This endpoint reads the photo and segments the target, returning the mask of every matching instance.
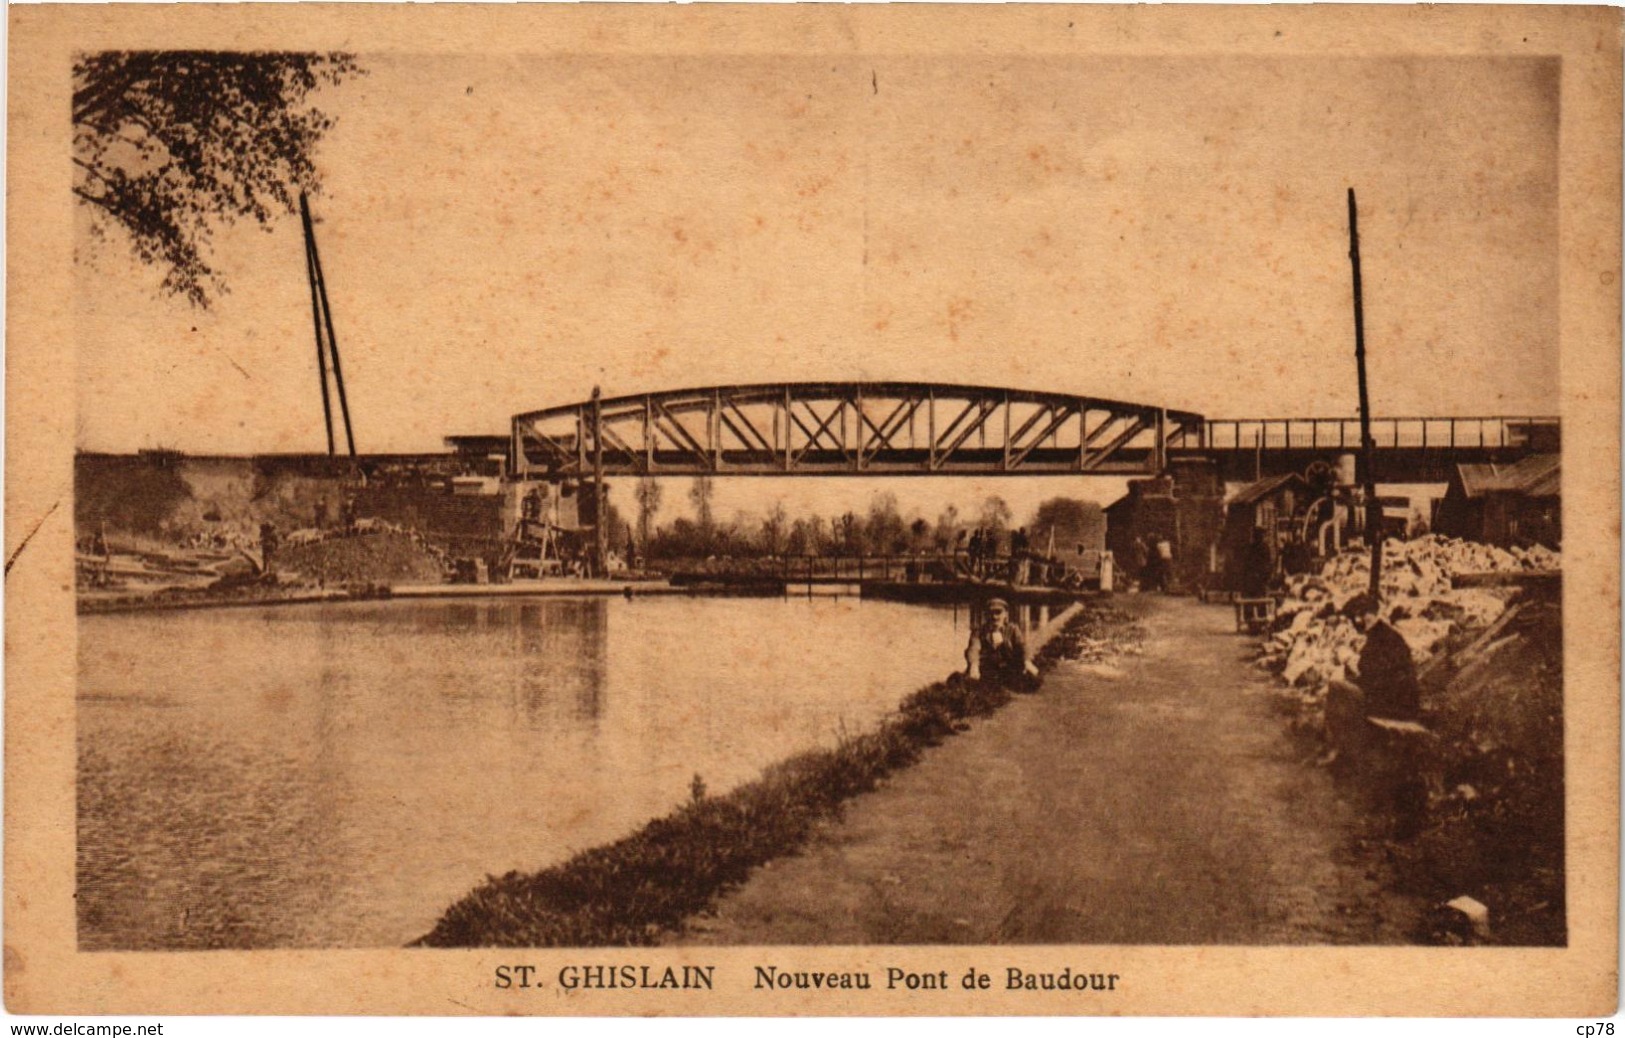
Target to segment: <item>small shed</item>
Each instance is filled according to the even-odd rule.
[[[1533,454],[1513,464],[1458,464],[1439,509],[1437,528],[1445,534],[1504,547],[1540,544],[1557,549],[1561,540],[1561,466],[1559,454]]]
[[[1246,591],[1248,565],[1266,566],[1272,574],[1289,547],[1302,541],[1302,517],[1313,496],[1313,488],[1301,474],[1290,472],[1231,487],[1225,503],[1225,522],[1219,548],[1225,590]],[[1255,537],[1261,543],[1268,560],[1253,558]]]

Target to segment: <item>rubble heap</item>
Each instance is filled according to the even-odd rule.
[[[1384,543],[1382,581],[1383,615],[1405,639],[1419,667],[1431,659],[1453,633],[1485,627],[1501,615],[1516,589],[1505,587],[1455,587],[1455,578],[1467,574],[1553,571],[1560,568],[1560,554],[1544,547],[1507,549],[1430,534],[1410,541],[1389,540]],[[1257,664],[1280,674],[1284,682],[1304,690],[1306,700],[1317,700],[1328,682],[1346,678],[1363,645],[1364,637],[1341,612],[1349,600],[1369,589],[1370,565],[1367,551],[1347,551],[1326,561],[1318,574],[1295,575],[1286,581],[1287,598],[1280,605],[1271,632],[1262,644]]]
[[[1120,656],[1142,656],[1145,630],[1130,613],[1107,607],[1099,607],[1088,611],[1059,632],[1046,649],[1046,654],[1085,663],[1103,663]]]
[[[447,561],[444,554],[413,533],[376,523],[357,532],[311,540],[291,540],[276,555],[276,565],[283,582],[306,582],[322,586],[388,584],[408,582],[437,583],[444,580]]]

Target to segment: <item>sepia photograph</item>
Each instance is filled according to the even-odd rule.
[[[1617,1005],[1619,12],[1600,9],[1228,9],[387,9],[283,9],[13,9],[7,553],[7,1005],[96,1011],[775,1014],[1241,1012],[1551,1012]],[[1249,977],[1343,969],[1390,977],[1394,1002],[1242,994]],[[96,985],[29,987],[35,950],[59,970],[113,971]],[[271,977],[260,993],[201,994],[221,964]],[[1193,954],[1218,964],[1207,995],[1168,993]],[[333,956],[374,978],[347,990],[319,965]]]

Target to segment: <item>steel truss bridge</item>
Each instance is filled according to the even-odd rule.
[[[1203,415],[1093,397],[982,386],[908,382],[816,382],[717,386],[606,398],[514,415],[509,456],[518,478],[684,475],[823,476],[879,475],[1146,475],[1163,471],[1170,449],[1200,447],[1206,431]]]
[[[1359,449],[1359,420],[1321,417],[1209,420],[1195,413],[1100,398],[992,387],[910,382],[814,382],[704,387],[592,400],[514,415],[509,448],[511,472],[521,479],[643,475],[1147,475],[1163,471],[1169,458],[1212,457],[1235,479],[1260,469],[1293,471],[1312,460]],[[1549,416],[1372,418],[1372,440],[1394,477],[1447,478],[1449,465],[1459,461],[1512,460],[1532,451],[1560,450],[1560,420]]]

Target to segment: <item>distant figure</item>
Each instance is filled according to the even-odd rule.
[[[1142,539],[1136,538],[1131,541],[1129,556],[1127,563],[1128,574],[1145,589],[1149,589],[1149,557],[1145,543]]]
[[[262,562],[262,572],[267,573],[272,572],[275,556],[280,543],[277,527],[274,522],[267,521],[260,524],[260,543]]]
[[[1167,578],[1165,560],[1160,548],[1162,542],[1153,533],[1145,536],[1143,548],[1146,558],[1142,581],[1142,585],[1145,590],[1165,591]]]
[[[1028,685],[1039,672],[1028,657],[1024,637],[1019,627],[1011,621],[1007,603],[1001,598],[992,598],[985,604],[980,624],[974,624],[966,651],[967,668],[966,677],[973,681],[985,679],[1021,686]]]
[[[1253,528],[1251,541],[1243,555],[1241,570],[1240,593],[1247,598],[1262,598],[1266,595],[1273,573],[1273,561],[1262,530]]]
[[[313,525],[315,529],[322,530],[326,528],[328,520],[328,503],[326,497],[319,497],[314,504],[313,513]]]
[[[1012,582],[1017,585],[1026,585],[1030,578],[1032,557],[1030,551],[1030,542],[1025,526],[1011,533],[1010,543]]]

